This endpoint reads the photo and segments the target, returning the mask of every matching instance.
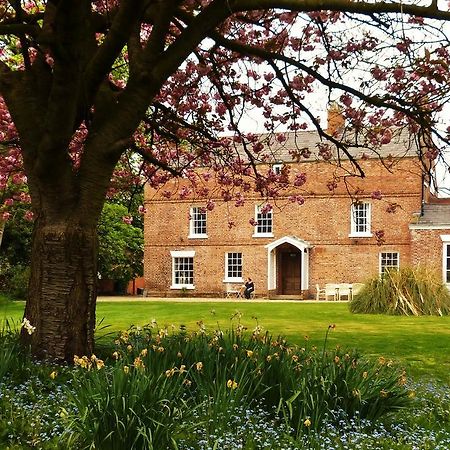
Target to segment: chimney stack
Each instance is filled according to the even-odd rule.
[[[328,108],[327,113],[327,133],[331,135],[336,135],[342,132],[345,124],[345,120],[342,114],[342,110],[340,106],[335,102],[331,102]]]

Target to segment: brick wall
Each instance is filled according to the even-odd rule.
[[[326,182],[336,176],[336,167],[323,163],[314,162],[298,164],[292,169],[307,173],[308,180],[302,192],[306,202],[301,206],[278,200],[273,213],[273,238],[253,237],[254,228],[249,224],[249,219],[255,216],[255,205],[262,203],[260,198],[247,198],[244,206],[237,208],[230,204],[218,204],[207,216],[207,239],[189,239],[189,210],[192,205],[204,206],[204,201],[188,200],[167,200],[147,189],[146,196],[144,277],[146,281],[146,289],[149,295],[173,296],[181,292],[170,288],[172,277],[172,267],[171,250],[195,250],[194,269],[195,290],[189,293],[195,295],[220,295],[224,288],[225,252],[243,252],[243,277],[250,276],[254,279],[258,295],[268,295],[268,251],[264,246],[286,236],[294,236],[309,243],[309,288],[313,291],[316,283],[323,284],[327,282],[359,282],[378,273],[380,251],[399,251],[401,265],[410,264],[413,260],[411,253],[411,235],[408,227],[414,214],[420,211],[421,199],[421,185],[420,170],[413,159],[402,159],[388,172],[379,161],[369,160],[360,162],[367,175],[365,179],[350,180],[347,186],[352,192],[359,191],[358,198],[370,202],[372,210],[371,231],[384,230],[384,243],[380,246],[375,237],[365,238],[349,238],[351,199],[342,183],[332,195],[326,187]],[[371,200],[371,192],[381,189],[383,200]],[[394,214],[386,211],[388,203],[396,203],[400,206]],[[226,225],[231,220],[237,225],[230,229]]]
[[[420,265],[424,265],[435,271],[439,279],[443,279],[443,242],[440,235],[450,235],[450,228],[445,229],[415,229],[411,230],[412,249],[411,262],[412,266]]]

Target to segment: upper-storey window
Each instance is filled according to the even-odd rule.
[[[272,170],[275,174],[279,175],[282,171],[283,167],[283,164],[281,163],[277,163],[272,165]]]
[[[255,211],[256,221],[254,236],[263,237],[273,237],[273,211],[271,210],[263,213],[261,206],[257,206]]]
[[[381,252],[380,255],[380,274],[382,275],[386,273],[388,271],[394,270],[398,270],[399,268],[399,253],[397,252]]]
[[[351,207],[351,230],[350,237],[371,237],[371,204],[367,202],[360,202],[356,203],[353,203]]]
[[[189,238],[207,238],[207,214],[205,208],[197,207],[191,207],[190,212],[190,229]]]

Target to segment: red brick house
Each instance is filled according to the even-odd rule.
[[[317,284],[364,282],[367,278],[382,272],[387,268],[425,264],[442,273],[444,281],[450,283],[450,204],[433,203],[414,145],[401,136],[379,148],[379,155],[368,157],[360,150],[351,152],[366,173],[366,178],[351,178],[347,186],[342,182],[331,192],[326,183],[344,176],[349,163],[344,160],[341,167],[316,157],[318,138],[316,132],[307,131],[291,135],[273,151],[280,165],[290,165],[291,171],[300,171],[306,174],[308,180],[302,194],[305,200],[304,205],[292,204],[282,209],[276,208],[264,215],[259,209],[262,203],[261,197],[246,197],[244,205],[238,208],[219,202],[213,211],[204,211],[205,201],[194,199],[168,199],[147,188],[146,195],[144,278],[147,295],[167,297],[182,296],[220,296],[232,285],[240,286],[248,275],[255,281],[257,297],[294,296],[298,298],[314,297]],[[298,162],[294,161],[289,150],[295,148],[310,149],[311,156]],[[252,216],[258,221],[255,227],[248,223]],[[237,225],[229,229],[227,224],[230,219]],[[357,193],[358,202],[350,195],[348,191]],[[380,190],[382,198],[372,194]]]

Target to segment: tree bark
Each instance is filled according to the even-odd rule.
[[[41,359],[73,361],[73,355],[91,355],[94,349],[95,310],[97,281],[97,231],[95,226],[80,225],[77,221],[71,219],[64,223],[51,225],[43,224],[38,220],[35,225],[33,240],[31,273],[28,296],[24,317],[37,329],[30,335],[26,329],[22,328],[22,341],[31,347],[32,354]]]

